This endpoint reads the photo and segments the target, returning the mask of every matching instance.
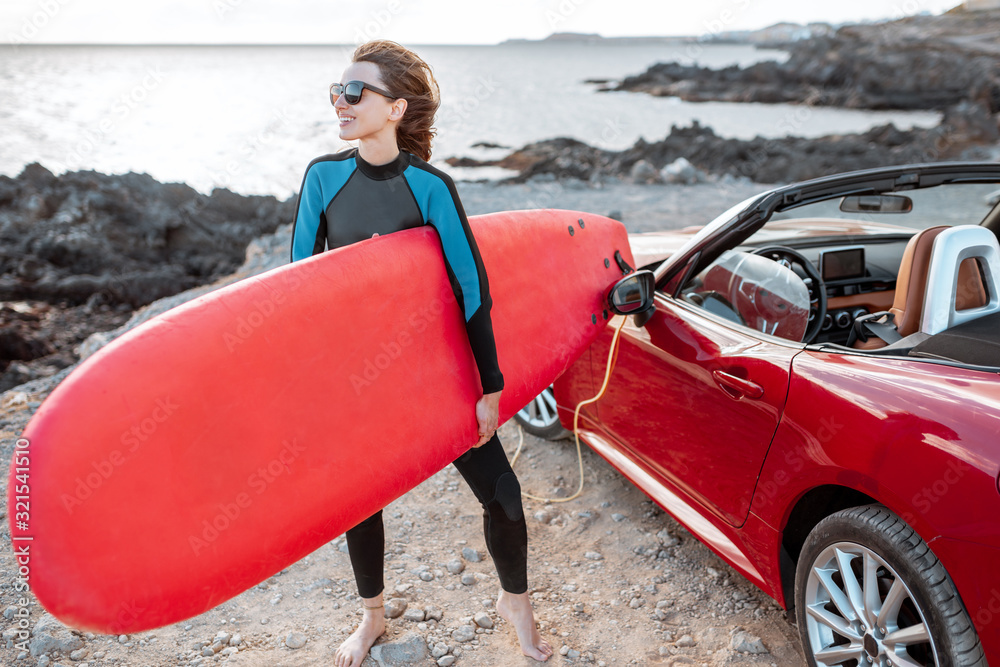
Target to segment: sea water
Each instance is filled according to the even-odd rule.
[[[27,45],[0,49],[0,174],[17,175],[27,163],[38,162],[56,173],[89,168],[107,173],[145,172],[162,181],[183,181],[203,192],[222,186],[244,194],[273,194],[283,198],[298,191],[306,165],[314,157],[345,148],[328,94],[329,83],[339,80],[353,46],[61,46]],[[611,151],[627,148],[641,137],[651,142],[667,136],[672,125],[687,126],[696,121],[729,138],[813,136],[860,131],[892,121],[900,128],[936,126],[941,116],[930,112],[875,112],[779,105],[686,102],[638,93],[601,93],[591,79],[617,79],[642,72],[653,63],[674,60],[714,67],[785,58],[785,53],[738,45],[715,45],[670,41],[613,41],[601,42],[571,41],[513,42],[490,46],[434,46],[414,47],[433,67],[443,93],[432,162],[460,179],[502,176],[499,170],[452,169],[442,162],[450,156],[496,157],[530,142],[564,135]],[[474,146],[483,143],[504,148]]]

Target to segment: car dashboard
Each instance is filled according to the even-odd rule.
[[[892,305],[897,277],[907,242],[912,234],[896,233],[890,235],[866,237],[859,236],[798,239],[781,244],[800,253],[816,267],[823,279],[827,295],[827,309],[819,334],[814,342],[846,344],[854,321],[858,316],[888,310]],[[774,244],[774,239],[769,239],[740,246],[741,251],[752,252],[755,248]],[[805,280],[798,266],[793,268]]]

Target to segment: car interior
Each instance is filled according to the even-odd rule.
[[[675,293],[681,300],[732,322],[783,339],[821,346],[824,350],[929,359],[977,366],[1000,367],[1000,182],[986,183],[956,183],[869,196],[840,196],[800,206],[778,207],[765,223],[734,248],[701,262]]]

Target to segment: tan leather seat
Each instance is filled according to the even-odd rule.
[[[905,248],[897,279],[893,304],[889,311],[894,315],[894,323],[900,336],[905,337],[919,331],[930,263],[934,239],[949,226],[937,226],[922,230],[912,237]],[[956,295],[956,310],[960,311],[985,305],[989,301],[976,259],[968,258],[959,266],[959,277]],[[856,341],[854,347],[858,349],[875,349],[884,347],[887,343],[870,334],[868,342]]]

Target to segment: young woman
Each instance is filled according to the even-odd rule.
[[[439,233],[452,286],[465,318],[469,340],[481,378],[483,395],[474,408],[480,436],[473,448],[454,462],[484,508],[484,532],[502,585],[496,611],[515,628],[523,654],[543,662],[553,652],[537,630],[527,590],[527,534],[518,483],[496,434],[503,378],[498,365],[490,315],[491,302],[486,271],[453,182],[447,175],[428,165],[434,117],[439,105],[438,85],[428,65],[414,53],[393,42],[379,40],[359,46],[340,81],[330,87],[331,100],[339,118],[340,138],[358,141],[358,148],[314,159],[307,168],[298,202],[292,242],[292,261],[378,235],[429,224]],[[384,531],[381,511],[347,532],[349,552],[363,606],[363,619],[357,630],[339,647],[335,660],[336,667],[358,667],[385,627],[383,608]]]

